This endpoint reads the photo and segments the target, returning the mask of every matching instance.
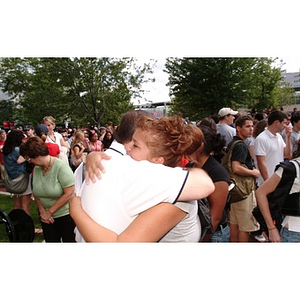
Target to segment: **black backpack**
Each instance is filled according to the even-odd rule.
[[[288,161],[284,161],[275,167],[275,171],[281,166],[283,169],[282,177],[279,183],[274,191],[267,196],[268,199],[270,212],[275,225],[280,233],[281,228],[281,224],[283,220],[283,215],[282,210],[285,201],[289,195],[290,191],[292,187],[297,174],[295,166],[292,162]],[[260,211],[258,206],[256,206],[253,211],[253,215],[260,225],[262,231],[269,232],[267,227],[264,219]],[[298,164],[300,163],[295,160]]]
[[[207,198],[203,198],[205,199],[197,200],[198,206],[198,215],[200,220],[201,228],[201,233],[200,242],[203,240],[204,236],[208,233],[212,233],[213,231],[212,221],[211,217],[210,206]]]

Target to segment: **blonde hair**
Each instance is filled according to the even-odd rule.
[[[71,149],[73,149],[76,144],[80,142],[82,142],[82,141],[84,137],[84,132],[81,130],[77,130],[75,133],[74,139],[73,140],[71,144]]]
[[[170,117],[164,117],[154,120],[148,117],[142,118],[137,124],[136,129],[141,129],[141,137],[147,146],[149,150],[150,155],[154,157],[164,157],[164,165],[172,167],[178,166],[182,157],[193,153],[200,147],[204,140],[203,134],[199,128],[192,124],[186,125],[181,117],[175,116]]]
[[[51,116],[45,116],[43,119],[43,125],[45,121],[47,121],[53,125],[55,126],[56,125],[55,122],[56,120]]]

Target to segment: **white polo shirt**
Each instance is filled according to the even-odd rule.
[[[138,214],[159,203],[163,202],[174,203],[178,198],[185,184],[188,175],[188,171],[177,168],[171,168],[158,164],[154,164],[147,161],[135,161],[127,155],[123,155],[125,151],[124,147],[118,143],[114,141],[106,153],[112,157],[110,160],[101,160],[106,171],[101,180],[89,184],[83,183],[79,193],[81,197],[82,207],[91,218],[99,224],[119,234],[126,229],[131,222],[136,218]],[[85,242],[77,228],[75,230],[77,242]],[[77,181],[75,173],[75,186]],[[78,187],[74,187],[78,190]]]
[[[277,132],[275,136],[266,128],[263,132],[259,134],[255,140],[254,145],[254,151],[255,157],[254,161],[256,168],[258,168],[256,156],[265,156],[265,161],[267,168],[269,178],[274,172],[277,165],[284,160],[284,149],[286,145],[281,135]],[[262,184],[264,180],[261,175],[257,180],[258,185]]]

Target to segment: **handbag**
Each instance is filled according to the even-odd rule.
[[[30,174],[26,172],[23,173],[18,177],[14,179],[11,179],[8,174],[6,170],[4,170],[4,182],[7,192],[9,192],[13,194],[21,194],[26,191],[27,188],[29,183]]]

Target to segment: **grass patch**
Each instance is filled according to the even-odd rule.
[[[8,214],[12,209],[13,211],[13,205],[14,201],[12,196],[0,194],[0,209],[6,213]],[[33,220],[36,229],[37,228],[41,228],[41,225],[38,210],[36,205],[34,201],[31,201],[30,208],[31,216]],[[0,242],[9,242],[9,239],[7,235],[6,230],[5,224],[0,224]],[[43,234],[35,234],[34,241],[32,242],[42,242],[44,239]]]

